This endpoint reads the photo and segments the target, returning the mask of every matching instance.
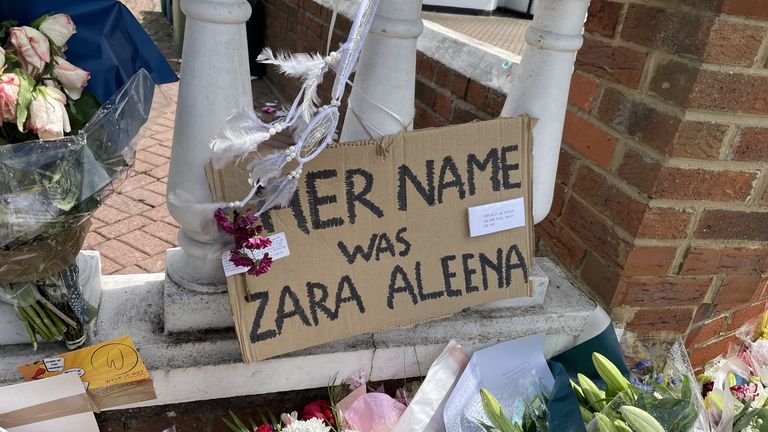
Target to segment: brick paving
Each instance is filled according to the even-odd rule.
[[[178,225],[168,212],[166,205],[166,186],[170,159],[178,90],[178,83],[160,85],[156,91],[149,119],[137,140],[136,159],[133,170],[119,192],[106,200],[105,205],[96,212],[92,219],[94,225],[85,241],[84,249],[100,251],[103,275],[164,272],[166,249],[177,246]],[[122,0],[125,5],[132,11],[175,69],[179,72],[180,62],[173,43],[173,28],[162,15],[159,0]],[[278,99],[266,81],[253,81],[254,100],[258,103]]]

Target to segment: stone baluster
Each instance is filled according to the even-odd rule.
[[[196,210],[169,198],[175,196],[196,203],[210,203],[212,199],[204,169],[212,154],[209,143],[233,111],[252,105],[245,21],[252,14],[247,0],[181,0],[181,6],[187,18],[183,51],[183,61],[178,96],[178,101],[168,182],[169,211],[180,226],[179,239],[181,250],[171,250],[168,255],[167,274],[172,281],[183,288],[206,293],[226,291],[225,281],[220,257],[211,255],[211,246],[220,236],[213,224],[205,223],[213,218],[210,211]]]
[[[501,116],[506,117],[528,114],[539,119],[533,133],[533,216],[536,224],[544,219],[551,208],[560,147],[571,76],[573,72],[576,52],[582,45],[582,28],[586,18],[589,0],[537,0],[533,21],[525,35],[526,44],[523,50],[521,62],[514,76]]]
[[[381,0],[359,61],[341,135],[341,142],[350,141],[397,133],[405,127],[412,129],[412,120],[414,115],[416,50],[416,40],[423,30],[423,24],[420,17],[422,0]],[[383,106],[385,110],[375,104]]]

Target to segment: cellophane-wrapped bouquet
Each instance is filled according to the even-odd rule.
[[[739,342],[731,345],[726,353],[707,363],[703,374],[698,377],[713,431],[720,432],[761,432],[768,431],[768,354],[768,314],[757,319],[750,321],[736,332]]]
[[[568,431],[607,432],[701,432],[711,430],[695,378],[682,342],[678,339],[664,336],[651,336],[641,337],[624,331],[620,348],[623,358],[609,360],[601,351],[609,355],[618,351],[618,347],[594,344],[590,347],[591,357],[588,366],[583,354],[570,354],[568,373],[571,377],[570,385],[573,395],[539,392],[531,399],[524,402],[522,415],[510,416],[511,407],[502,407],[491,394],[484,391],[482,395],[484,411],[492,424],[480,423],[487,432],[546,432],[553,429],[552,421],[557,419],[559,425],[567,424]],[[580,416],[573,418],[567,410],[569,397],[575,398]],[[550,399],[556,399],[558,403],[550,404]],[[578,346],[571,350],[578,353]],[[582,364],[574,369],[573,364]]]
[[[85,326],[96,316],[96,308],[90,305],[79,284],[79,272],[75,260],[90,226],[89,217],[115,189],[133,163],[135,148],[132,141],[148,117],[154,86],[147,72],[139,71],[109,100],[102,105],[96,97],[84,91],[91,74],[66,61],[66,43],[77,27],[66,14],[43,15],[25,27],[11,20],[0,23],[0,171],[0,300],[13,304],[36,349],[37,341],[66,340],[68,348],[73,349],[83,344],[86,336]]]

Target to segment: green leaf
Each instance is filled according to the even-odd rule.
[[[39,29],[40,26],[43,21],[47,18],[48,18],[49,14],[45,14],[32,21],[33,22],[29,25],[32,27],[36,29]]]
[[[25,132],[24,127],[24,123],[28,116],[30,104],[33,98],[34,81],[21,71],[16,71],[17,74],[20,80],[20,84],[17,103],[17,127],[19,132]]]
[[[481,389],[481,398],[484,410],[488,418],[495,427],[501,432],[513,432],[521,430],[520,426],[516,425],[506,417],[500,404],[491,393],[485,389]]]
[[[72,134],[76,134],[81,130],[100,108],[101,104],[97,97],[92,93],[88,92],[84,92],[79,99],[69,102],[67,109],[69,115]]]
[[[18,26],[18,22],[14,20],[8,20],[0,22],[0,41],[4,40],[8,31],[10,28]]]

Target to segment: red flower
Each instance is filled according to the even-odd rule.
[[[267,424],[263,424],[257,428],[254,432],[273,432],[274,430],[271,425]]]
[[[326,421],[330,426],[335,426],[335,421],[329,401],[325,400],[317,400],[306,405],[302,411],[301,420],[308,420],[312,418],[317,418]]]

